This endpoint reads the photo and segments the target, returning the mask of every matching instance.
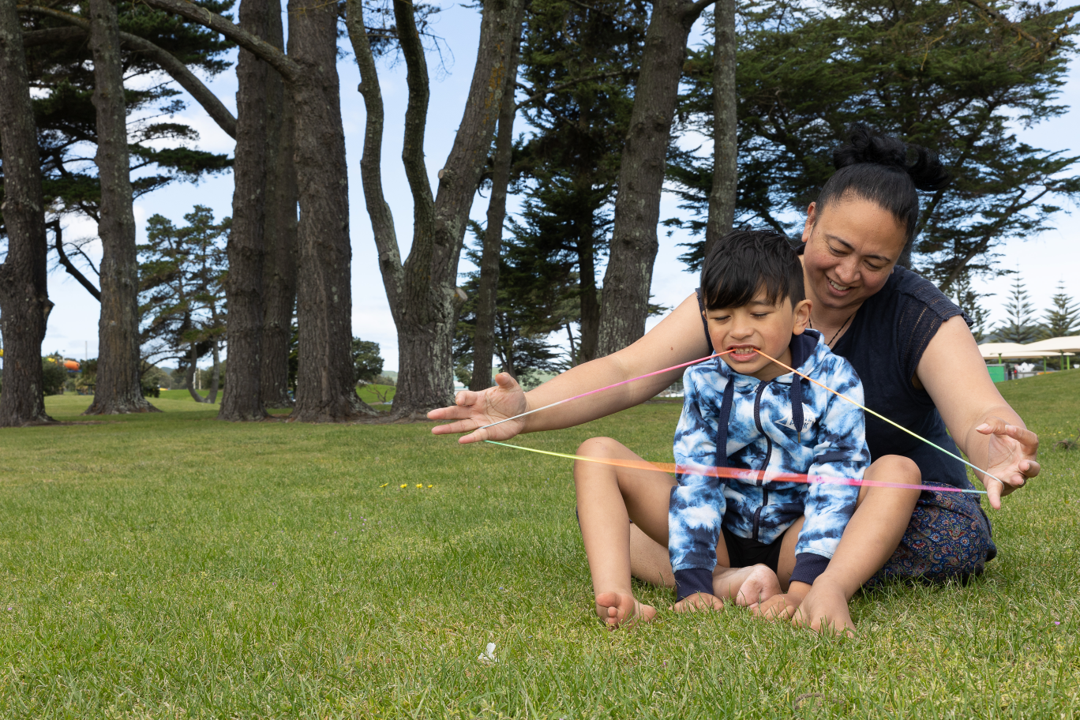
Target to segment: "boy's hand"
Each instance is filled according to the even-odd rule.
[[[724,604],[722,600],[716,596],[703,593],[695,593],[676,603],[673,608],[675,612],[694,612],[702,610],[723,610]]]
[[[787,593],[775,595],[761,602],[750,605],[751,611],[756,615],[770,619],[789,619],[793,617],[812,587],[808,584],[799,582],[792,582]]]

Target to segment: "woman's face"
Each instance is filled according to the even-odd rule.
[[[819,213],[814,202],[809,207],[802,237],[805,246],[803,259],[807,296],[813,300],[815,310],[820,307],[836,310],[857,309],[865,299],[879,291],[888,279],[906,243],[906,230],[890,212],[871,201],[849,196],[831,202]]]

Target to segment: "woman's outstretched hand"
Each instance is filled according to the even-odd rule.
[[[506,440],[522,432],[524,425],[523,420],[514,420],[481,430],[477,429],[515,416],[528,411],[526,398],[519,384],[508,373],[500,373],[495,377],[496,385],[480,392],[464,390],[457,393],[454,405],[434,410],[427,414],[428,419],[453,422],[436,426],[431,430],[435,434],[446,434],[469,433],[458,440],[463,444],[486,440]]]
[[[987,466],[985,470],[1003,482],[1000,483],[989,477],[983,478],[991,506],[995,509],[1000,509],[1002,497],[1024,486],[1028,480],[1037,476],[1041,469],[1036,457],[1039,444],[1038,437],[1032,432],[1019,426],[1007,424],[1003,419],[994,417],[974,428],[980,433],[989,437]]]

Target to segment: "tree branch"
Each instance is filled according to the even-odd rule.
[[[1010,20],[1001,13],[980,0],[963,0],[966,2],[984,12],[1029,42],[1046,56],[1053,51],[1060,43],[1060,35],[1056,34],[1050,41],[1045,42],[1027,32],[1017,24]]]
[[[362,0],[346,0],[346,25],[361,78],[358,90],[364,99],[366,111],[365,139],[360,163],[362,183],[367,208],[379,257],[379,263],[391,308],[398,308],[404,284],[403,271],[391,209],[386,202],[381,179],[381,149],[384,127],[384,109],[376,64],[364,22]]]
[[[229,20],[207,9],[184,0],[140,0],[146,5],[172,13],[221,34],[266,62],[281,74],[285,81],[291,83],[302,81],[302,68],[281,50],[262,39],[248,32]]]
[[[46,226],[54,231],[54,246],[58,254],[60,263],[71,276],[77,281],[100,303],[101,301],[101,295],[100,290],[93,285],[74,265],[67,256],[63,248],[62,233],[60,219],[55,219]]]
[[[408,101],[406,111],[402,157],[414,202],[414,220],[418,227],[432,227],[434,220],[434,198],[428,177],[424,155],[424,141],[430,92],[428,75],[424,51],[415,23],[412,5],[399,0],[394,3],[394,14],[398,25],[399,39],[407,70]]]
[[[212,119],[231,137],[235,139],[236,133],[236,119],[209,88],[181,62],[169,52],[146,40],[130,33],[120,32],[121,43],[134,51],[147,56],[189,93],[193,99],[201,105]],[[53,17],[70,23],[85,34],[89,33],[90,24],[88,20],[73,14],[34,5],[21,5],[19,10]],[[36,32],[51,33],[51,29]]]

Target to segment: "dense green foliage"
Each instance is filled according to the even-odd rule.
[[[353,338],[351,346],[351,350],[354,367],[354,383],[372,383],[381,375],[384,361],[380,354],[379,343]]]
[[[801,231],[803,212],[832,171],[831,154],[849,124],[858,121],[937,151],[953,176],[952,185],[924,198],[913,264],[945,289],[965,270],[980,272],[993,269],[994,248],[1009,238],[1027,238],[1051,226],[1063,203],[1080,198],[1080,177],[1076,176],[1077,158],[1028,146],[1015,136],[1014,123],[1035,124],[1068,111],[1056,102],[1073,50],[1067,10],[1012,0],[994,6],[1043,43],[1038,47],[969,4],[940,0],[829,0],[811,3],[798,0],[747,0],[740,4],[738,65],[739,177],[736,223],[766,225],[786,233]],[[683,107],[691,126],[707,132],[711,122],[711,49],[705,45],[689,59],[689,90]],[[686,206],[703,218],[712,169],[710,160],[687,155],[674,167],[671,177],[683,186]],[[699,261],[697,244],[685,258],[692,265]],[[687,223],[700,230],[704,219]]]
[[[42,358],[43,382],[43,392],[45,396],[59,395],[63,390],[64,385],[68,378],[67,370],[63,366],[63,358],[50,356]]]
[[[94,74],[87,37],[33,44],[34,34],[73,28],[74,24],[55,16],[31,11],[28,5],[21,14],[38,132],[46,203],[55,215],[76,212],[97,220],[100,191],[94,157],[97,134],[95,109],[91,101],[94,87]],[[192,146],[200,136],[191,126],[161,118],[181,111],[185,106],[178,89],[161,80],[160,68],[145,55],[125,49],[121,56],[129,123],[129,140],[135,197],[156,190],[177,179],[191,180],[228,169],[231,161],[225,156],[202,151]],[[174,56],[190,68],[212,76],[230,67],[223,57],[231,45],[212,32],[136,2],[118,3],[119,31],[145,38]],[[51,10],[86,20],[87,7],[71,0],[44,4]],[[214,12],[226,12],[235,0],[211,0],[202,4]]]
[[[782,624],[762,623],[741,610],[679,616],[667,611],[671,593],[639,585],[642,596],[663,610],[657,623],[630,631],[607,632],[594,617],[588,571],[575,520],[570,461],[430,436],[428,424],[323,426],[280,422],[214,423],[217,410],[165,392],[154,405],[168,411],[83,422],[84,398],[48,398],[48,412],[72,425],[5,430],[0,439],[6,469],[0,504],[0,714],[7,718],[102,717],[203,718],[670,717],[1071,717],[1080,702],[1080,608],[1074,588],[1080,559],[1080,453],[1052,448],[1054,440],[1076,435],[1075,397],[1080,390],[1080,371],[1004,383],[1000,388],[1043,439],[1043,475],[991,514],[1000,556],[971,584],[934,588],[900,585],[854,598],[852,609],[861,636],[853,641],[824,639]],[[679,404],[658,402],[583,427],[520,438],[519,445],[569,452],[590,435],[613,435],[652,460],[668,461]],[[477,661],[488,642],[495,642],[495,665]]]
[[[216,222],[212,210],[204,206],[197,206],[183,217],[187,225],[178,227],[160,214],[148,219],[146,244],[138,246],[140,277],[140,311],[142,319],[142,341],[144,356],[157,362],[166,359],[188,364],[210,352],[214,343],[219,343],[226,330],[225,285],[227,274],[226,242],[231,224],[229,217]]]

